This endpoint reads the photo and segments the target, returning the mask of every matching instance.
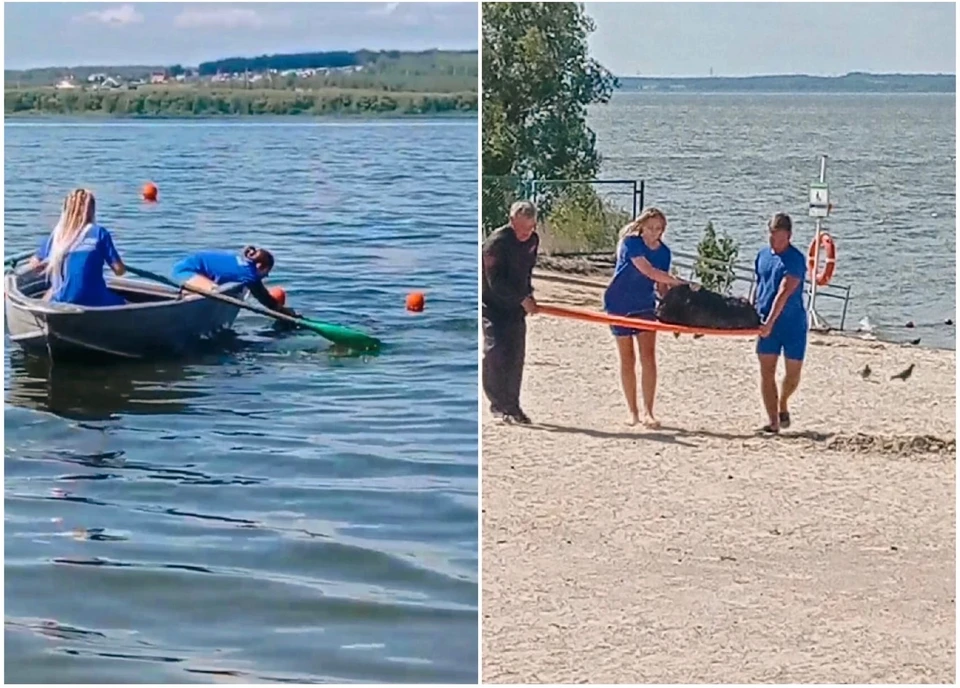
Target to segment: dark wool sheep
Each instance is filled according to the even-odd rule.
[[[760,327],[760,318],[752,304],[746,299],[724,295],[701,288],[695,290],[685,284],[670,289],[661,301],[657,310],[657,317],[661,322],[700,328],[729,330],[756,329]]]

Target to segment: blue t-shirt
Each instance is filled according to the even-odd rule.
[[[62,264],[62,285],[51,297],[52,301],[92,307],[113,306],[125,303],[123,298],[108,289],[103,274],[104,266],[119,263],[120,257],[116,249],[109,231],[102,226],[94,224],[88,227],[79,241],[65,257]],[[37,258],[41,261],[47,261],[50,255],[53,239],[53,233],[42,242],[37,253]]]
[[[656,305],[655,282],[641,273],[632,262],[633,258],[644,257],[654,267],[665,272],[669,271],[671,263],[671,250],[663,243],[656,249],[650,249],[640,236],[629,236],[620,242],[614,275],[604,294],[604,309],[610,314],[625,315],[654,310]]]
[[[195,253],[185,258],[176,264],[174,268],[174,273],[189,273],[198,274],[207,278],[219,285],[230,283],[239,283],[248,287],[261,280],[254,262],[239,254],[227,252],[208,251]]]
[[[806,315],[803,297],[804,282],[807,270],[807,261],[803,253],[791,244],[783,254],[776,254],[769,246],[761,249],[755,261],[755,270],[757,278],[756,309],[763,319],[769,315],[784,277],[788,275],[800,279],[800,285],[788,298],[776,324],[806,324]]]

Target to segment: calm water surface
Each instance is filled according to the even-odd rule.
[[[319,319],[360,326],[388,343],[379,358],[331,358],[325,341],[309,334],[280,334],[258,315],[241,314],[234,337],[185,361],[86,368],[25,358],[5,340],[5,670],[9,682],[413,681],[475,682],[477,677],[477,411],[476,122],[469,121],[348,123],[47,122],[6,124],[5,253],[32,248],[55,222],[62,196],[80,184],[97,192],[99,214],[129,264],[165,273],[186,252],[256,243],[274,250],[279,263],[269,282],[286,287],[290,305]],[[404,312],[404,295],[413,288],[427,292],[427,311],[417,316]],[[142,204],[138,190],[146,179],[158,183],[160,203]]]
[[[955,327],[943,324],[946,319],[956,320],[956,95],[688,94],[617,94],[609,104],[593,107],[590,118],[603,158],[602,178],[646,179],[646,202],[660,206],[670,218],[667,240],[676,250],[693,251],[708,220],[741,242],[741,258],[750,263],[765,239],[765,219],[781,209],[794,217],[796,242],[805,251],[814,234],[814,219],[807,217],[808,186],[819,174],[819,154],[829,155],[828,180],[835,209],[826,226],[838,243],[837,284],[853,286],[847,327],[854,329],[867,316],[880,335],[897,340],[922,338],[922,345],[955,348]],[[839,324],[840,302],[818,301],[818,309],[834,324]],[[615,193],[628,205],[630,193],[623,186]],[[914,330],[903,327],[910,320],[918,326]]]

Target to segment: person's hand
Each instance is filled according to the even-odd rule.
[[[537,313],[539,307],[535,300],[532,296],[527,296],[521,303],[521,305],[524,309],[526,313],[532,315]]]
[[[772,331],[773,324],[769,320],[760,326],[759,333],[759,338],[768,338]]]
[[[290,308],[284,306],[279,307],[279,311],[285,315],[296,318],[299,318],[300,316],[296,311]]]

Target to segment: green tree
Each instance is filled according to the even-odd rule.
[[[588,54],[588,36],[596,27],[579,3],[516,2],[507,3],[486,2],[482,7],[483,112],[482,123],[482,168],[484,177],[594,179],[600,167],[600,158],[595,148],[595,134],[586,124],[587,106],[592,103],[607,102],[617,84],[616,79]],[[516,188],[510,185],[483,183],[484,227],[488,229],[500,223],[513,193],[504,193],[504,188]],[[542,210],[548,209],[558,190],[545,186],[543,196],[538,199]]]
[[[734,264],[739,254],[739,246],[736,241],[724,233],[718,234],[715,229],[712,221],[708,221],[697,247],[697,259],[694,267],[694,271],[700,283],[706,288],[721,293],[728,293],[735,279]]]

